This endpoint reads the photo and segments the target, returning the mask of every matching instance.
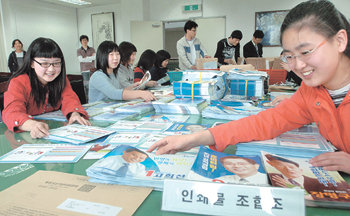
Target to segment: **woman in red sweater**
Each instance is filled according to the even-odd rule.
[[[35,121],[32,116],[61,109],[62,113],[68,118],[68,124],[75,122],[85,125],[90,125],[87,113],[81,105],[78,97],[72,89],[66,75],[65,63],[62,51],[56,42],[47,38],[38,38],[31,43],[25,56],[22,67],[14,73],[9,82],[8,88],[4,95],[4,100],[3,121],[11,131],[30,131],[31,138],[41,138],[49,135],[49,128],[47,124],[41,121]]]

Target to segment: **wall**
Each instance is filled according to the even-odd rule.
[[[174,20],[189,19],[193,17],[211,17],[226,16],[226,35],[229,36],[233,30],[240,29],[243,33],[243,38],[241,41],[241,47],[253,38],[252,37],[255,28],[255,12],[278,10],[288,10],[300,3],[302,0],[287,1],[273,0],[255,1],[257,0],[222,0],[218,1],[210,0],[202,0],[203,8],[202,12],[188,13],[183,13],[181,7],[184,5],[200,3],[202,1],[191,0],[193,1],[180,0],[176,1],[170,0],[151,0],[150,15],[151,20],[171,21]],[[350,13],[350,1],[346,0],[331,0],[335,5],[345,16],[349,17]],[[279,56],[282,47],[264,47],[264,57],[270,57]],[[241,48],[241,56],[243,55],[242,50],[244,48]],[[216,43],[217,41],[212,42]]]
[[[18,0],[2,0],[2,7],[5,41],[5,51],[8,56],[12,50],[11,45],[14,38],[19,38],[24,45],[25,51],[33,40],[39,37],[46,37],[51,38],[57,42],[63,51],[67,67],[67,73],[79,73],[80,70],[76,55],[77,43],[76,44],[78,34],[77,29],[76,9],[52,4],[36,0],[28,0],[24,1]]]

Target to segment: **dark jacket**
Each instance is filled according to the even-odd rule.
[[[224,38],[217,43],[217,48],[216,52],[214,56],[216,58],[218,58],[218,62],[222,65],[226,65],[228,64],[223,61],[226,59],[231,59],[233,56],[233,52],[234,54],[236,63],[237,61],[239,56],[240,58],[240,45],[239,43],[235,46],[230,45],[227,41],[227,38]]]
[[[244,58],[253,57],[262,57],[263,53],[262,49],[263,45],[261,43],[257,44],[258,49],[258,53],[257,54],[256,49],[252,41],[251,41],[247,43],[246,43],[243,48],[243,54]]]
[[[8,62],[8,66],[10,70],[11,74],[12,73],[18,70],[19,69],[18,66],[17,57],[15,51],[14,51],[9,55]],[[23,51],[23,57],[25,56],[26,52],[27,51]]]

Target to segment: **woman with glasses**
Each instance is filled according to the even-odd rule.
[[[87,113],[81,105],[78,96],[74,93],[68,80],[66,74],[65,64],[63,54],[60,48],[56,42],[47,38],[38,38],[31,43],[24,58],[23,65],[20,69],[13,74],[9,81],[8,89],[4,94],[4,101],[3,120],[9,130],[16,132],[25,131],[30,131],[31,138],[41,138],[49,135],[49,128],[47,124],[43,122],[34,120],[32,116],[61,109],[62,113],[68,118],[68,124],[75,122],[85,125],[90,125]]]
[[[242,142],[271,139],[287,131],[295,129],[310,123],[315,122],[322,136],[332,143],[339,151],[321,154],[310,160],[312,166],[320,166],[327,170],[336,170],[350,173],[350,92],[350,26],[345,16],[338,11],[331,2],[324,0],[310,1],[301,3],[291,10],[286,17],[281,27],[281,41],[283,49],[283,59],[290,67],[303,81],[300,87],[292,97],[283,101],[274,108],[263,111],[256,115],[217,126],[208,130],[189,135],[167,137],[151,146],[149,151],[157,150],[157,154],[174,153],[187,150],[200,145],[209,145],[213,150],[223,151],[227,146]]]

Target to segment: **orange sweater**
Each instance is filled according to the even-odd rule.
[[[226,123],[210,129],[209,130],[214,137],[216,145],[211,146],[211,148],[218,151],[223,151],[229,145],[233,145],[242,142],[247,142],[255,140],[262,140],[271,139],[285,132],[302,126],[311,122],[315,122],[324,138],[331,142],[337,149],[350,153],[350,90],[340,105],[336,108],[327,90],[323,87],[308,87],[303,82],[301,86],[298,90],[291,98],[285,100],[275,107],[259,113],[259,114],[242,119]]]

